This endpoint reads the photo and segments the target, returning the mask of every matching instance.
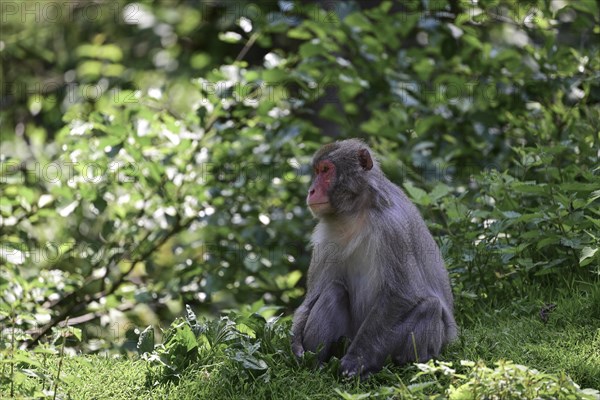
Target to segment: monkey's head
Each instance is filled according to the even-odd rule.
[[[368,206],[372,190],[372,184],[380,177],[381,172],[368,146],[362,141],[355,139],[350,139],[325,145],[315,153],[312,163],[314,177],[307,196],[307,204],[314,216],[320,218],[348,214],[361,210]]]

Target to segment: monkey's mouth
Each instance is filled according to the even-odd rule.
[[[308,203],[308,207],[312,210],[315,211],[319,211],[326,210],[331,208],[330,202],[318,202],[316,203]]]
[[[316,203],[312,203],[308,204],[308,206],[310,210],[313,215],[318,216],[328,214],[333,210],[331,205],[330,202],[318,202]]]

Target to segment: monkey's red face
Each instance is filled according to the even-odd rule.
[[[329,189],[333,183],[336,175],[335,165],[330,160],[323,160],[315,165],[315,177],[309,189],[307,199],[307,204],[313,214],[317,217],[331,212],[333,209],[331,205],[328,193]]]

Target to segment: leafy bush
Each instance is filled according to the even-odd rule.
[[[416,203],[432,208],[442,216],[445,224],[436,224],[433,229],[440,229],[444,253],[459,293],[498,298],[522,298],[535,286],[571,286],[573,280],[594,281],[600,276],[600,237],[598,233],[600,212],[597,205],[600,194],[600,175],[589,166],[581,163],[582,159],[563,144],[551,147],[515,149],[518,167],[502,172],[493,170],[474,176],[470,189],[474,196],[469,207],[463,198],[446,196],[453,190],[444,183],[437,184],[429,194],[407,183],[406,189]],[[586,146],[583,159],[594,156],[594,149]]]
[[[171,380],[177,380],[193,364],[194,369],[210,375],[216,369],[226,377],[228,381],[250,379],[268,382],[270,369],[293,364],[293,356],[289,340],[289,319],[283,323],[277,318],[266,319],[256,312],[247,315],[235,314],[223,316],[217,320],[199,322],[190,307],[187,305],[187,316],[174,321],[164,334],[164,342],[155,346],[151,326],[140,334],[138,350],[148,363],[147,383],[152,386]]]

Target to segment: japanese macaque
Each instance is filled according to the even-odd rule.
[[[341,360],[342,373],[346,376],[358,375],[364,377],[381,369],[388,356],[397,364],[418,361],[422,362],[439,355],[442,347],[457,336],[457,329],[453,313],[453,299],[448,275],[439,249],[416,207],[399,188],[386,178],[368,146],[360,140],[350,139],[325,145],[314,156],[312,164],[315,176],[308,192],[307,203],[312,213],[319,221],[312,236],[313,252],[308,274],[306,298],[294,314],[292,347],[295,354],[300,357],[305,351],[318,352],[319,361],[329,360],[341,339],[349,338],[349,345]]]

